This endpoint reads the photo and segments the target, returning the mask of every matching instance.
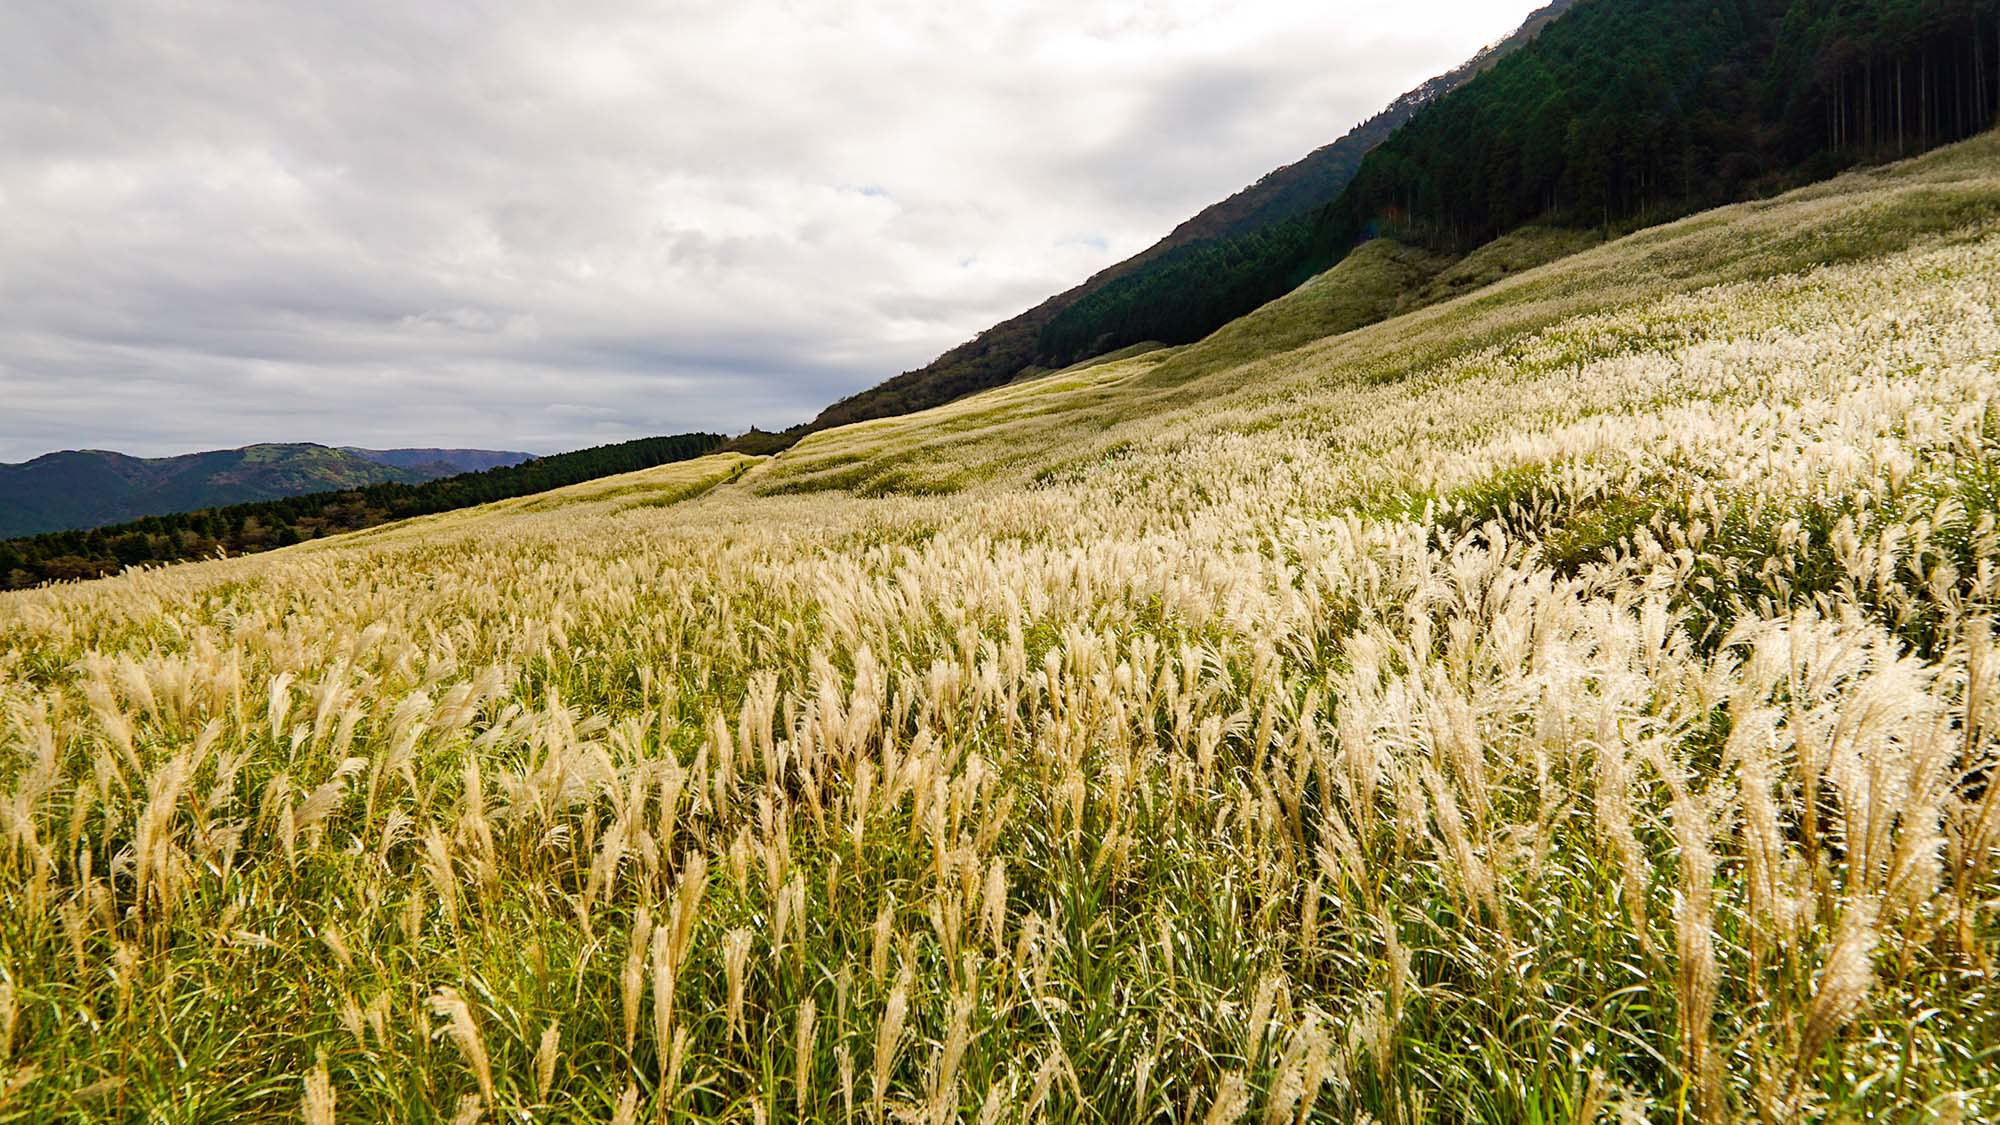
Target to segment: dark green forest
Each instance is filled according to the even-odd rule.
[[[1046,363],[1065,362],[1139,341],[1191,342],[1293,288],[1369,238],[1386,235],[1439,250],[1461,253],[1530,221],[1619,231],[1821,178],[1856,164],[1893,159],[1970,136],[1992,125],[2000,93],[2000,0],[1590,0],[1460,89],[1430,102],[1366,158],[1339,198],[1322,210],[1245,236],[1178,248],[1143,273],[1122,278],[1072,304],[1043,328],[1039,343]]]
[[[524,463],[412,484],[394,482],[145,518],[114,526],[52,533],[0,541],[0,588],[22,588],[46,582],[104,576],[131,566],[254,552],[411,517],[433,514],[521,496],[705,455],[721,445],[723,436],[699,433],[641,439],[539,458]]]

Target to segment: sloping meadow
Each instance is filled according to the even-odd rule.
[[[26,1120],[1235,1121],[1986,1119],[1999,1112],[2000,795],[1990,783],[1999,736],[2000,232],[1976,224],[1837,266],[1642,298],[1462,347],[1391,382],[1342,365],[1335,341],[1207,409],[1124,421],[1109,443],[995,471],[953,496],[756,495],[782,465],[707,459],[652,477],[341,542],[0,597],[0,1113]]]

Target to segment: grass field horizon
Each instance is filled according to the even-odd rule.
[[[1455,264],[1383,244],[1347,267],[1355,286],[1311,285],[1199,342],[1046,373],[927,411],[818,432],[776,458],[723,454],[273,551],[0,596],[0,1120],[1131,1122],[1984,1120],[2000,1113],[2000,788],[2000,247],[2000,134],[1603,242],[1541,231]],[[1367,324],[1415,285],[1430,303]]]

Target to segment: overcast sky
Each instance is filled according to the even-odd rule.
[[[1152,242],[1195,211],[1341,134],[1400,93],[1511,31],[1537,0],[1038,0],[986,5],[928,0],[690,0],[596,3],[519,0],[7,0],[0,4],[0,461],[76,446],[154,455],[264,441],[471,446],[549,452],[654,433],[783,426],[934,355]]]

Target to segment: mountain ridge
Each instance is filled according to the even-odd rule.
[[[725,440],[714,433],[686,433],[628,440],[418,481],[394,480],[145,516],[117,523],[0,538],[0,589],[22,588],[45,582],[104,576],[128,567],[266,550],[400,520],[562,489],[606,476],[644,470],[709,454]],[[437,452],[498,454],[493,451],[400,450],[415,460]],[[389,470],[410,476],[410,470]]]
[[[371,450],[306,443],[257,443],[150,459],[104,449],[57,450],[17,463],[0,463],[0,538],[102,526],[142,517],[384,483],[417,483],[500,464],[518,464],[530,454],[494,450],[414,449]]]
[[[463,448],[419,447],[376,449],[353,446],[342,446],[338,448],[376,463],[398,468],[426,471],[438,468],[449,470],[436,475],[447,475],[458,472],[472,472],[519,464],[537,456],[527,452]]]

